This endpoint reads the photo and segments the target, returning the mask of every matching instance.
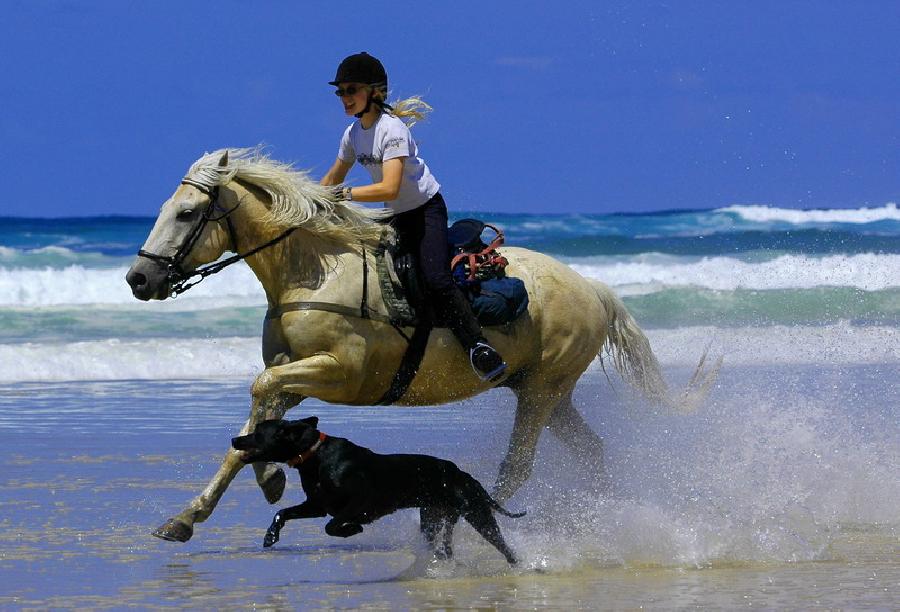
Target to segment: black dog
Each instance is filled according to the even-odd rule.
[[[478,481],[449,461],[425,455],[399,454],[380,455],[342,438],[327,436],[317,430],[318,417],[311,417],[297,421],[268,420],[258,424],[253,434],[232,438],[232,447],[242,452],[240,459],[246,463],[261,461],[283,462],[299,470],[303,489],[308,498],[302,504],[279,511],[267,531],[263,544],[266,548],[278,541],[280,530],[288,520],[331,515],[331,519],[324,529],[331,536],[348,537],[363,532],[362,526],[402,508],[420,507],[421,531],[437,558],[450,558],[453,528],[460,516],[466,519],[482,536],[502,553],[510,564],[517,564],[517,559],[504,540],[492,511],[514,518],[525,515],[510,513],[493,500]]]

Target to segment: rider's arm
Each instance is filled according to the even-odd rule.
[[[332,166],[320,181],[320,184],[327,186],[337,185],[343,182],[350,169],[352,168],[353,162],[347,162],[338,157]]]
[[[395,200],[399,194],[402,178],[402,174],[405,157],[397,157],[382,162],[382,182],[352,188],[352,200],[366,202],[378,202]]]

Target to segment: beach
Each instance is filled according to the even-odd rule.
[[[234,266],[173,301],[141,303],[132,299],[123,274],[154,220],[142,217],[59,220],[0,219],[0,476],[0,608],[137,608],[390,609],[453,608],[650,609],[894,609],[900,601],[900,271],[900,213],[888,206],[844,211],[791,211],[758,207],[636,215],[496,215],[512,244],[548,252],[584,275],[609,283],[645,330],[674,395],[686,386],[703,352],[724,362],[709,395],[690,413],[675,413],[648,404],[622,382],[609,359],[596,359],[577,385],[574,404],[605,443],[605,465],[584,465],[547,431],[541,437],[533,475],[505,507],[528,514],[520,519],[499,518],[502,531],[523,562],[513,569],[466,524],[456,528],[453,562],[432,562],[419,534],[418,513],[409,509],[379,520],[351,539],[330,538],[321,519],[290,522],[275,547],[263,549],[262,537],[276,510],[303,501],[296,471],[288,470],[288,485],[278,505],[267,504],[249,469],[239,474],[208,521],[184,544],[160,541],[149,534],[203,489],[248,415],[250,384],[262,368],[259,336],[265,298],[246,266]],[[450,459],[491,488],[505,451],[516,405],[510,391],[498,389],[458,403],[435,407],[346,407],[308,399],[287,417],[319,416],[321,430],[382,452],[421,452]]]
[[[900,568],[896,518],[900,489],[896,476],[898,439],[898,363],[860,366],[725,367],[707,405],[691,415],[657,415],[620,384],[609,385],[598,370],[586,373],[575,399],[591,425],[604,436],[612,491],[601,493],[570,467],[572,459],[549,433],[542,438],[533,478],[506,506],[529,511],[525,519],[501,519],[502,530],[523,561],[513,569],[467,525],[456,530],[454,563],[431,564],[418,535],[418,513],[404,510],[365,528],[364,533],[344,541],[326,536],[322,520],[292,521],[271,550],[260,545],[275,508],[265,503],[249,469],[239,475],[212,516],[185,545],[157,540],[148,533],[202,488],[243,419],[247,403],[246,383],[207,381],[22,384],[0,387],[0,442],[5,450],[0,497],[3,514],[0,605],[31,608],[76,606],[94,608],[177,606],[204,608],[383,608],[400,609],[473,607],[583,609],[783,607],[889,609],[897,603]],[[511,424],[513,403],[509,393],[498,390],[456,405],[428,408],[353,408],[308,401],[291,416],[319,415],[322,430],[383,452],[426,452],[451,459],[487,484],[493,481]],[[282,507],[303,500],[296,472],[290,470]],[[668,379],[682,383],[691,372],[683,368],[667,368]]]

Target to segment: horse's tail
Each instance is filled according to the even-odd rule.
[[[592,279],[588,279],[608,313],[608,330],[607,339],[599,354],[602,360],[604,349],[611,356],[616,369],[627,383],[638,390],[650,401],[683,412],[693,410],[705,397],[711,385],[715,382],[721,362],[721,358],[711,369],[704,369],[708,349],[704,352],[689,384],[680,397],[676,398],[671,395],[667,384],[662,375],[659,364],[647,338],[618,296],[607,285]]]

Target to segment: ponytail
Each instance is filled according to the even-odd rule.
[[[427,114],[432,111],[432,107],[423,100],[418,94],[404,99],[396,101],[389,105],[384,103],[383,107],[391,114],[401,119],[410,128],[417,122],[425,119]]]

